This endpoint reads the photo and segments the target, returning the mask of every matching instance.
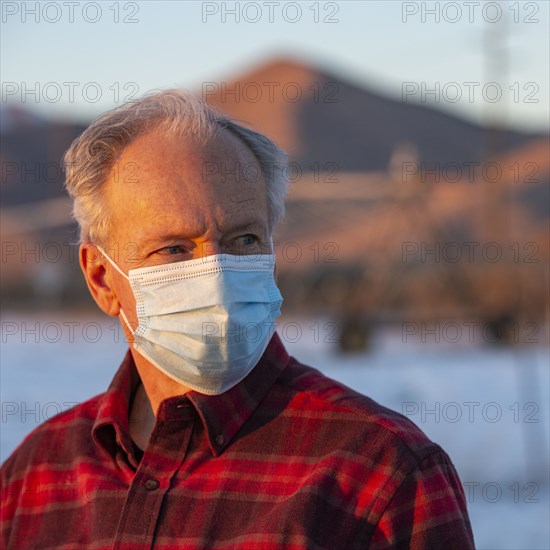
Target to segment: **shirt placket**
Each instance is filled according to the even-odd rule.
[[[130,485],[120,518],[112,548],[118,550],[151,549],[156,528],[159,523],[163,500],[170,487],[172,479],[180,467],[188,451],[196,416],[189,401],[185,397],[183,401],[170,403],[166,402],[161,403],[157,415],[155,426],[151,434],[148,445]]]

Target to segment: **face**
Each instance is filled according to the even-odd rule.
[[[106,251],[126,274],[132,269],[194,259],[213,254],[254,254],[270,252],[271,229],[268,224],[266,189],[259,164],[250,150],[236,137],[226,130],[214,141],[206,146],[194,143],[190,138],[168,138],[158,129],[140,137],[123,151],[105,187],[105,202],[113,217]],[[121,306],[129,321],[136,327],[135,301],[128,281],[105,260],[102,274],[92,274],[83,266],[90,289],[102,309],[112,315],[118,315],[117,308]]]

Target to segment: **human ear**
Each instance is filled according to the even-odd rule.
[[[106,259],[96,246],[91,243],[87,242],[80,245],[79,254],[79,260],[87,285],[92,296],[99,307],[103,311],[108,315],[114,317],[118,316],[120,311],[120,303],[113,288],[113,282],[112,278],[106,269]]]

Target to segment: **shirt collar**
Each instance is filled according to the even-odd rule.
[[[95,421],[92,428],[92,435],[95,442],[111,456],[115,456],[117,443],[122,447],[129,457],[134,457],[134,446],[129,434],[129,419],[130,405],[133,396],[140,383],[140,378],[133,359],[130,349],[128,349],[124,358],[109,387],[105,393],[100,396],[98,409]]]
[[[213,455],[217,456],[226,448],[266,395],[289,362],[290,358],[277,333],[275,333],[255,368],[238,384],[229,390],[219,395],[209,396],[193,391],[186,394],[199,414],[207,433],[210,448]]]
[[[268,392],[289,362],[290,358],[277,333],[275,333],[255,368],[237,385],[220,395],[210,396],[191,391],[184,396],[189,400],[197,412],[206,432],[210,449],[214,456],[218,456],[229,444]],[[97,414],[92,430],[94,441],[112,457],[116,452],[116,442],[120,445],[135,464],[132,441],[129,434],[129,414],[132,397],[141,381],[130,350],[128,350],[107,391],[101,396]],[[175,396],[162,401],[164,408],[173,402],[181,403],[183,397]]]

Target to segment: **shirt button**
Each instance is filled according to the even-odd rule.
[[[145,483],[144,485],[147,490],[151,491],[156,490],[159,486],[159,482],[155,479],[148,479]]]
[[[223,444],[225,440],[224,436],[220,434],[221,435],[216,436],[215,441],[218,446],[224,445]]]

